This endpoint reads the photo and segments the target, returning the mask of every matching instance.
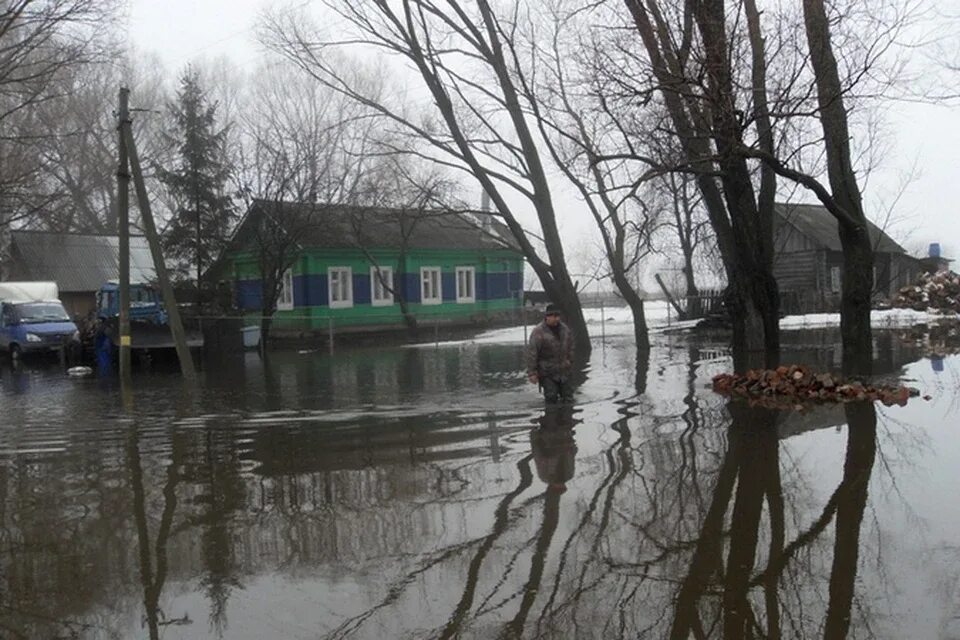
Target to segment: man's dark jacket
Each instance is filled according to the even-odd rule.
[[[570,375],[572,369],[573,353],[573,335],[571,329],[563,322],[559,323],[558,335],[543,321],[532,330],[527,347],[526,357],[527,375],[536,374],[541,378],[550,378],[557,379],[564,378]]]

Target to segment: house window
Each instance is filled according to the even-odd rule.
[[[387,306],[394,304],[393,281],[393,270],[391,267],[375,266],[371,268],[370,276],[371,280],[371,304],[374,306]]]
[[[352,271],[350,267],[333,267],[328,270],[329,294],[329,308],[344,308],[353,306]]]
[[[476,301],[475,292],[475,267],[456,267],[456,298],[458,303],[472,303]]]
[[[441,304],[442,300],[441,283],[441,269],[438,267],[423,267],[421,270],[421,302],[424,304]]]
[[[281,277],[280,288],[277,303],[277,310],[290,310],[294,308],[294,297],[293,274],[291,269],[286,269]]]
[[[839,293],[841,290],[841,271],[839,266],[832,266],[830,269],[830,284],[831,292],[835,293]]]

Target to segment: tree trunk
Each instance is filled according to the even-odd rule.
[[[419,329],[416,315],[411,312],[405,295],[400,295],[398,298],[398,303],[402,316],[407,327],[408,336],[410,340],[417,340],[419,333]]]
[[[264,312],[261,318],[260,325],[260,339],[259,350],[262,355],[266,353],[270,335],[270,331],[272,326],[272,313],[269,314]]]
[[[735,253],[727,258],[734,261],[740,283],[733,288],[743,299],[743,325],[734,330],[743,332],[743,342],[749,351],[764,350],[766,363],[777,363],[779,350],[779,296],[775,279],[772,274],[772,226],[769,219],[772,214],[772,205],[766,210],[759,207],[746,158],[736,151],[743,145],[741,128],[733,95],[733,85],[726,33],[725,4],[722,0],[705,0],[698,4],[696,15],[704,44],[712,129],[711,133],[716,146],[722,185],[733,232]],[[766,170],[762,176],[769,181],[772,172]],[[735,324],[740,324],[740,318],[734,317]]]
[[[840,309],[841,319],[841,333],[844,373],[850,375],[868,375],[872,373],[873,353],[870,318],[873,283],[872,275],[874,259],[873,250],[866,227],[850,228],[841,224],[840,229],[841,244],[843,248],[843,263],[842,292]]]
[[[410,311],[408,300],[408,293],[406,289],[406,281],[404,278],[408,268],[407,253],[408,238],[412,230],[402,233],[402,243],[398,262],[400,283],[393,282],[394,294],[399,306],[405,323],[407,327],[408,337],[410,341],[417,341],[419,334],[419,328],[416,315]],[[403,225],[401,222],[401,227],[403,230]]]
[[[862,207],[861,193],[852,164],[847,114],[844,103],[837,62],[832,50],[828,21],[823,0],[804,0],[803,8],[810,58],[816,81],[821,125],[823,130],[829,180],[834,201],[852,222],[839,221],[839,234],[844,255],[841,302],[841,336],[843,347],[843,373],[869,375],[872,371],[872,333],[870,325],[870,307],[873,284],[873,252]]]
[[[698,171],[696,180],[722,256],[728,281],[729,310],[734,330],[733,341],[735,366],[748,362],[750,352],[769,352],[764,361],[775,362],[779,360],[779,301],[769,253],[772,243],[772,225],[763,219],[773,211],[758,207],[748,165],[738,150],[742,143],[742,132],[732,94],[732,83],[723,1],[714,0],[692,3],[704,46],[704,63],[707,74],[708,101],[700,101],[676,55],[669,28],[657,2],[644,3],[639,0],[625,0],[648,54],[669,114],[690,167]],[[714,177],[719,166],[722,192]]]
[[[631,310],[632,314],[636,347],[640,350],[648,350],[650,346],[649,333],[645,317],[644,302],[629,281],[627,274],[621,269],[616,269],[614,273],[614,281],[618,289]]]
[[[743,373],[749,369],[775,366],[778,359],[778,345],[772,353],[767,346],[767,340],[773,336],[764,329],[769,319],[759,313],[758,306],[753,297],[752,287],[747,284],[751,278],[741,265],[735,265],[735,277],[728,287],[731,289],[726,302],[732,321],[733,336],[732,341],[732,350],[734,371]]]
[[[683,275],[684,274],[687,303],[687,313],[690,318],[698,318],[702,316],[702,302],[700,298],[700,293],[695,281],[693,262],[693,250],[687,246],[683,247],[684,260]]]
[[[280,294],[281,283],[286,269],[282,267],[269,269],[262,269],[265,262],[261,256],[262,274],[269,273],[273,274],[268,278],[261,274],[260,342],[259,349],[261,355],[266,355],[273,319],[277,309],[277,304]],[[280,260],[281,265],[285,264]]]

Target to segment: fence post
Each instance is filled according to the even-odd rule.
[[[600,300],[601,322],[601,335],[602,343],[605,344],[605,308],[604,303],[602,297]]]
[[[520,310],[522,323],[523,327],[523,342],[525,346],[528,340],[527,319],[525,306],[521,306]]]

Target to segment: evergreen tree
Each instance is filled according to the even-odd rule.
[[[203,290],[202,271],[211,265],[225,245],[235,214],[232,200],[225,187],[231,170],[226,160],[225,147],[227,127],[217,129],[216,115],[217,103],[210,103],[200,83],[199,73],[188,66],[180,78],[180,86],[176,100],[168,105],[174,127],[168,141],[177,149],[179,157],[177,165],[172,171],[162,168],[158,171],[158,177],[167,187],[176,205],[174,215],[164,235],[164,246],[168,257],[176,262],[178,270],[184,278],[191,270],[196,270],[198,290]]]

